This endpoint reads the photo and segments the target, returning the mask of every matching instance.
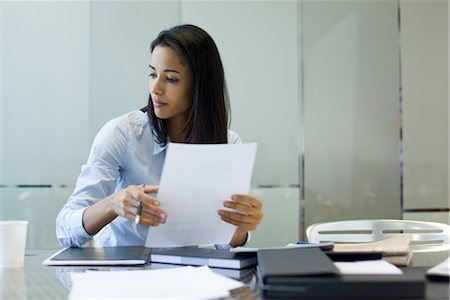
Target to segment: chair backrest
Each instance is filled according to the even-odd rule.
[[[411,237],[411,249],[415,252],[421,252],[444,251],[450,249],[450,243],[449,239],[450,231],[450,225],[441,223],[403,220],[389,220],[383,219],[381,220],[352,220],[313,224],[308,227],[306,233],[308,241],[314,243],[326,242],[345,243],[366,243],[378,241],[386,239],[403,234],[409,234]]]

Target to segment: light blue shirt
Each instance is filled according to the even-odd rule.
[[[166,152],[166,146],[163,147],[155,141],[147,115],[141,111],[133,111],[108,122],[98,133],[94,140],[87,163],[82,166],[74,191],[60,212],[56,220],[56,232],[59,243],[64,246],[75,246],[80,247],[93,237],[86,232],[82,223],[82,217],[85,209],[100,200],[130,185],[144,184],[149,185],[158,185],[159,183]],[[95,237],[94,242],[96,246],[144,245],[148,230],[148,226],[135,223],[119,215],[99,233]],[[228,131],[228,143],[241,143],[239,136],[232,131]]]

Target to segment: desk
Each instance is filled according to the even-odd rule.
[[[82,267],[48,267],[42,266],[42,262],[56,251],[27,251],[25,258],[24,268],[0,269],[0,300],[60,300],[68,298],[70,286],[70,272],[81,272],[87,269]],[[241,271],[237,270],[216,270],[212,269],[218,273],[236,279],[240,278],[244,282],[249,282],[255,272],[255,268],[250,268]],[[231,293],[231,297],[226,300],[251,299],[258,299],[257,293],[251,291],[248,286]],[[124,269],[156,269],[172,267],[181,267],[177,265],[157,264],[150,264],[143,267],[114,267]],[[93,267],[93,269],[111,269],[111,267]]]
[[[67,299],[69,291],[70,282],[68,282],[68,268],[50,267],[45,267],[41,265],[42,261],[51,255],[53,251],[28,251],[25,258],[25,264],[24,268],[8,269],[1,269],[0,276],[0,299],[3,300],[54,300]],[[440,300],[449,300],[449,282],[431,281],[427,280],[427,299]],[[233,293],[231,299],[240,299],[243,295],[242,299],[257,298],[257,293],[251,293],[248,289],[239,293]],[[408,270],[424,274],[428,267],[413,267]],[[82,271],[82,268],[70,268],[74,271]],[[244,276],[244,282],[251,278],[248,276]],[[151,265],[144,267],[152,269]],[[160,268],[160,265],[152,268]]]

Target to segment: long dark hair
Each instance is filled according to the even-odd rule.
[[[189,68],[193,75],[194,89],[194,97],[187,123],[183,131],[186,143],[227,143],[227,131],[229,123],[230,106],[222,62],[216,45],[210,35],[202,29],[193,25],[180,25],[167,30],[162,31],[158,36],[151,44],[151,53],[157,45],[169,47],[175,51]],[[147,112],[154,135],[157,142],[163,146],[167,143],[168,139],[164,120],[158,118],[155,114],[152,99],[150,93],[148,106],[142,110]]]

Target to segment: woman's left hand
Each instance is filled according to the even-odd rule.
[[[262,206],[262,202],[258,199],[252,196],[248,195],[233,195],[231,201],[224,201],[224,207],[229,208],[236,210],[237,211],[223,210],[219,210],[220,218],[226,222],[236,225],[237,227],[236,232],[246,232],[255,230],[258,225],[261,221],[263,217]]]

